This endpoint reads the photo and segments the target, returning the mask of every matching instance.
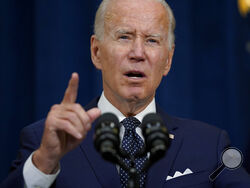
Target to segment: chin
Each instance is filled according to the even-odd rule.
[[[122,92],[122,96],[129,101],[135,101],[142,100],[146,98],[144,90],[140,88],[129,88],[127,89],[125,90],[127,91]]]

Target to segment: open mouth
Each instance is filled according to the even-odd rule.
[[[124,74],[127,75],[125,76],[132,78],[141,78],[145,77],[145,74],[143,72],[137,71],[130,71]]]

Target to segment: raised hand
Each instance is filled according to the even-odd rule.
[[[87,133],[91,128],[91,124],[94,120],[100,116],[101,112],[98,108],[93,108],[87,111],[85,111],[81,105],[76,103],[78,88],[79,78],[77,73],[73,73],[67,88],[63,99],[61,104],[57,104],[52,106],[50,112],[49,112],[45,122],[45,126],[41,144],[38,150],[35,151],[32,159],[35,166],[43,172],[47,174],[54,173],[58,168],[58,163],[65,154],[73,149],[79,145],[85,137]]]

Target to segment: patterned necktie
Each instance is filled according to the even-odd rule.
[[[134,166],[136,169],[139,175],[139,182],[140,188],[146,187],[145,186],[146,173],[141,171],[145,162],[147,158],[146,155],[142,157],[136,157],[135,155],[143,148],[144,144],[144,143],[141,137],[136,133],[135,129],[141,124],[139,120],[134,117],[129,117],[124,119],[121,123],[125,128],[125,131],[124,136],[122,142],[122,146],[121,146],[125,153],[134,158],[135,166]],[[126,188],[129,177],[129,174],[122,168],[120,168],[120,177],[122,188]],[[130,158],[124,158],[123,161],[128,165],[126,166],[132,167],[132,162]]]

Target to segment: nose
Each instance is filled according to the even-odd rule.
[[[145,48],[143,40],[141,38],[137,37],[133,42],[131,46],[131,49],[129,55],[129,59],[133,61],[134,62],[140,62],[145,60]]]

